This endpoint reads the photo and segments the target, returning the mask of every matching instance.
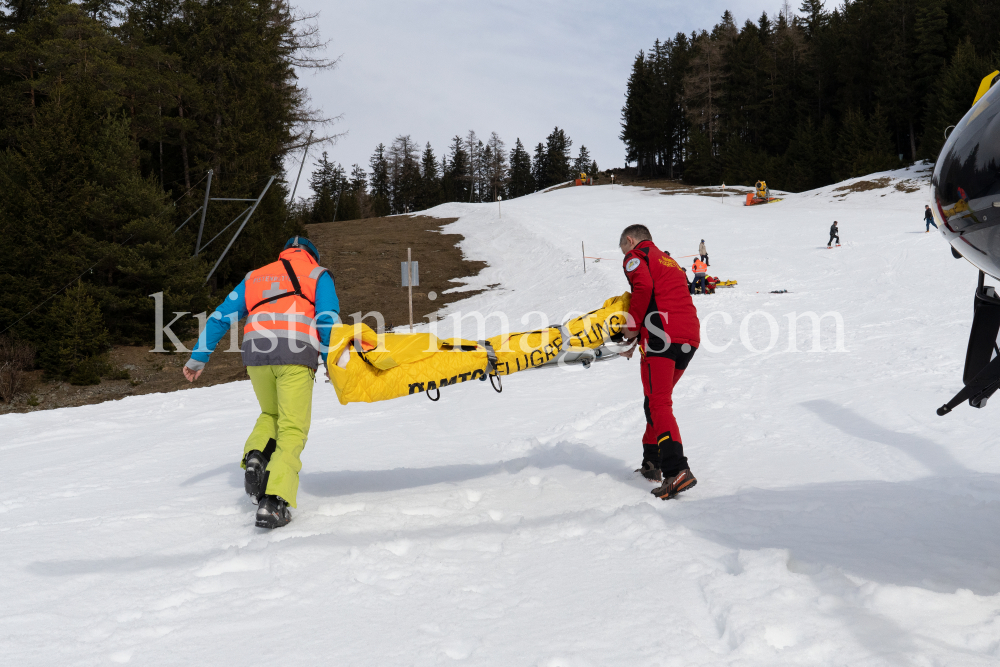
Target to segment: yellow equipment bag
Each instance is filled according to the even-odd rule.
[[[619,334],[625,325],[630,296],[627,292],[621,296],[609,299],[599,308],[558,326],[527,332],[500,335],[483,341],[456,339],[441,339],[431,333],[411,334],[377,333],[365,324],[335,326],[331,332],[327,364],[328,374],[341,403],[380,401],[416,393],[437,391],[442,387],[492,376],[508,375],[518,371],[557,363],[561,358],[588,349],[595,349]]]

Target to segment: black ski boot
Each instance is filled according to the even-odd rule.
[[[292,516],[285,501],[280,497],[272,495],[266,495],[260,500],[256,516],[256,527],[271,529],[281,527],[288,524],[291,520]]]
[[[262,453],[256,450],[249,451],[244,459],[245,467],[244,482],[245,492],[253,499],[259,501],[263,493],[265,487],[263,483],[266,465],[267,463],[264,459]]]
[[[662,480],[662,474],[660,469],[653,463],[651,461],[645,460],[640,468],[634,471],[635,473],[639,473],[648,481],[655,483],[660,483]]]
[[[270,455],[274,450],[275,442],[272,438],[267,444],[264,452],[252,450],[246,454],[244,459],[245,471],[244,481],[246,493],[255,500],[259,501],[266,491],[266,467],[269,461]]]

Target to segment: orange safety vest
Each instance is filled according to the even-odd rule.
[[[696,259],[693,263],[692,269],[694,273],[703,273],[707,272],[707,264],[706,264],[700,260]]]
[[[279,255],[279,260],[249,273],[244,280],[246,305],[248,311],[242,349],[244,365],[248,366],[297,364],[316,369],[322,342],[315,325],[315,303],[317,282],[328,269],[319,266],[310,253],[301,248],[288,248]]]

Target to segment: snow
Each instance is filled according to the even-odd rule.
[[[439,404],[417,396],[371,405],[340,406],[329,384],[318,383],[293,523],[272,533],[255,528],[237,461],[258,409],[248,381],[96,405],[0,417],[6,474],[0,488],[1,597],[0,654],[11,665],[195,664],[370,665],[987,665],[1000,658],[1000,451],[993,436],[996,414],[962,405],[943,419],[933,412],[959,389],[977,272],[922,226],[928,166],[857,179],[890,178],[886,187],[856,193],[828,187],[748,209],[740,201],[617,186],[567,188],[504,202],[500,220],[496,204],[440,206],[432,214],[459,218],[447,231],[463,234],[465,254],[490,266],[465,287],[499,286],[450,306],[443,314],[504,312],[512,328],[537,327],[626,291],[616,244],[621,228],[636,221],[649,226],[659,247],[687,256],[705,238],[714,275],[739,280],[738,287],[695,299],[708,338],[675,392],[676,411],[698,487],[667,503],[650,496],[650,484],[635,478],[644,421],[637,360],[616,359],[583,369],[529,371],[506,378],[502,395],[477,382],[443,391]],[[813,350],[809,317],[797,319],[797,349],[789,351],[789,313],[839,313],[844,327],[839,350],[834,315],[821,319],[820,350]],[[838,219],[844,247],[826,250],[827,229]],[[613,258],[582,267],[581,240],[590,255]],[[902,181],[924,184],[916,193],[894,188]],[[465,318],[461,333],[476,335],[476,319]],[[493,316],[484,333],[496,333],[501,321]]]

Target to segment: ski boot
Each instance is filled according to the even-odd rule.
[[[659,483],[662,481],[662,474],[659,468],[649,460],[644,460],[641,467],[635,470],[634,472],[642,475],[648,482]]]
[[[264,451],[252,450],[246,454],[244,459],[245,471],[244,481],[246,494],[258,502],[264,494],[266,487],[266,467],[269,461],[270,455],[274,450],[275,442],[272,438],[267,444]]]
[[[266,495],[260,500],[256,515],[255,525],[262,528],[273,529],[287,525],[291,521],[292,516],[285,501],[280,497],[273,495]]]
[[[651,491],[652,494],[663,500],[668,500],[685,491],[695,486],[698,482],[689,469],[686,469],[673,476],[665,479],[662,485]]]

